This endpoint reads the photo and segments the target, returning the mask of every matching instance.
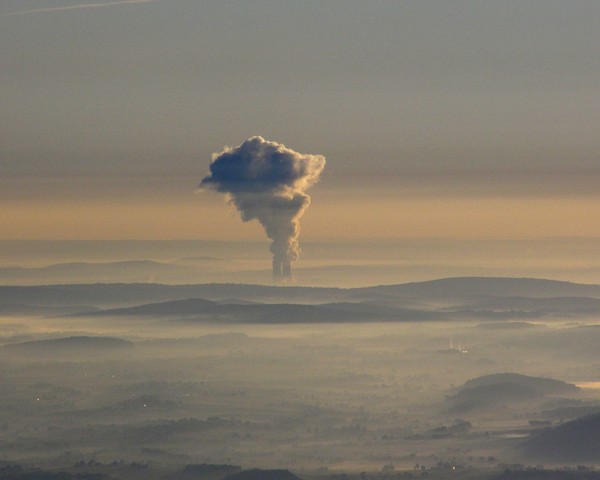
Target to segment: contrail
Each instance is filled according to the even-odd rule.
[[[97,3],[81,4],[58,7],[39,8],[12,12],[3,14],[3,16],[12,16],[41,13],[46,13],[92,8],[97,8],[127,4],[134,4],[153,3],[161,0],[119,0],[103,3]]]
[[[271,242],[271,251],[273,255],[273,275],[275,279],[291,277],[291,262],[297,259],[300,253],[298,238],[300,229],[299,221],[310,202],[310,198],[304,191],[317,182],[325,166],[325,159],[322,155],[300,154],[278,143],[268,141],[259,136],[250,138],[235,148],[226,148],[221,152],[213,154],[210,169],[210,174],[201,181],[200,187],[207,187],[226,194],[231,202],[239,211],[243,221],[259,220]]]

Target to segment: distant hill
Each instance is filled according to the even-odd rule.
[[[575,385],[563,381],[550,378],[528,376],[515,373],[499,373],[479,377],[466,381],[463,388],[466,389],[477,387],[511,383],[509,384],[521,385],[533,388],[543,394],[566,394],[578,392],[579,388]]]
[[[187,315],[209,313],[217,312],[223,305],[207,300],[194,298],[179,300],[146,304],[133,307],[104,310],[90,312],[94,315],[104,316],[107,315],[154,315],[158,316],[165,315]]]
[[[587,285],[561,281],[525,278],[483,277],[455,277],[422,282],[410,283],[397,285],[379,286],[357,289],[362,291],[388,295],[402,295],[435,297],[440,298],[461,298],[477,296],[502,297],[530,297],[534,298],[565,297],[600,297],[600,285]]]
[[[317,323],[402,320],[432,320],[442,318],[439,314],[408,309],[379,308],[375,306],[348,303],[311,305],[297,304],[223,304],[201,299],[186,299],[166,302],[146,304],[133,307],[96,311],[81,315],[90,316],[145,316],[194,317],[200,320],[226,322],[271,323]]]
[[[9,316],[50,316],[69,315],[84,311],[93,311],[98,310],[94,307],[77,305],[67,306],[46,306],[34,305],[12,304],[4,304],[0,306],[0,315]]]
[[[529,438],[523,443],[523,450],[526,455],[562,462],[594,462],[600,460],[600,414],[594,414],[567,422],[554,428],[548,428]]]
[[[534,388],[529,386],[509,383],[500,383],[491,385],[484,385],[466,389],[460,391],[456,394],[447,398],[445,401],[448,411],[455,413],[463,413],[513,404],[520,402],[542,398],[543,394]]]
[[[18,353],[31,354],[45,354],[82,353],[84,354],[111,351],[111,352],[129,350],[135,347],[133,343],[125,340],[113,337],[70,336],[70,337],[30,341],[3,345],[3,347],[6,351]]]
[[[288,470],[276,469],[278,470],[271,470],[254,469],[250,470],[246,470],[226,477],[224,480],[300,480],[299,478]]]
[[[557,380],[547,378],[533,377],[512,373],[502,373],[483,376],[468,381],[461,387],[457,393],[446,398],[445,403],[448,410],[455,413],[463,413],[476,410],[481,410],[499,406],[515,404],[520,402],[540,399],[547,395],[573,394],[579,391],[578,386]]]
[[[304,303],[341,300],[347,299],[349,293],[343,289],[329,288],[299,287],[233,284],[169,285],[154,283],[97,283],[93,284],[44,285],[36,286],[0,286],[0,304],[44,305],[53,306],[78,305],[92,305],[96,307],[127,307],[153,302],[163,302],[193,298],[203,298],[213,301],[234,297],[238,299],[266,302],[285,301]]]
[[[225,299],[221,299],[215,302],[216,303],[223,305],[248,305],[261,303],[259,302],[253,301],[240,299],[236,298],[227,298]]]
[[[93,308],[114,309],[135,307],[141,310],[180,309],[184,312],[196,309],[218,309],[218,305],[191,303],[194,298],[221,305],[237,315],[234,307],[245,308],[248,315],[266,308],[263,304],[304,305],[306,312],[326,309],[333,320],[344,312],[349,320],[370,319],[422,320],[429,319],[477,319],[499,321],[558,315],[600,314],[600,286],[537,279],[460,277],[424,282],[351,289],[234,284],[171,285],[148,283],[87,284],[32,286],[0,286],[0,307],[19,304],[24,309],[41,305],[62,308],[88,304]],[[187,303],[169,305],[165,302],[187,301]],[[164,307],[158,307],[158,303],[165,303]],[[225,299],[236,299],[229,302]]]

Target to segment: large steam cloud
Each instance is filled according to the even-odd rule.
[[[213,154],[210,166],[210,174],[201,181],[200,187],[208,187],[228,195],[231,202],[239,211],[244,222],[256,219],[260,222],[272,243],[270,249],[273,254],[273,273],[275,277],[291,276],[291,262],[299,257],[299,221],[310,202],[310,197],[305,193],[308,188],[318,181],[325,165],[325,158],[320,155],[301,154],[290,149],[279,143],[267,141],[258,135],[250,138],[235,148],[225,148],[222,152]]]

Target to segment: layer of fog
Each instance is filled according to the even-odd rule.
[[[367,242],[313,242],[304,240],[302,244],[302,258],[295,264],[294,283],[301,285],[350,287],[424,280],[452,276],[510,276],[546,278],[595,283],[600,279],[600,264],[593,259],[599,258],[600,243],[595,239],[568,239],[495,240],[415,240]],[[265,284],[271,283],[271,254],[264,242],[165,241],[0,241],[0,284],[15,284],[26,285],[64,283],[126,282],[188,283],[227,282]]]
[[[521,454],[518,441],[541,427],[554,426],[586,413],[600,411],[600,392],[592,389],[519,397],[509,395],[492,402],[485,396],[469,398],[466,405],[456,401],[460,388],[468,379],[506,371],[579,383],[597,381],[600,369],[595,350],[600,338],[600,327],[569,323],[486,322],[387,323],[319,325],[219,325],[160,318],[38,318],[4,317],[2,327],[2,379],[0,457],[49,467],[91,460],[103,463],[117,461],[180,465],[192,463],[231,463],[245,467],[289,468],[297,472],[378,470],[391,463],[398,469],[412,469],[415,464],[431,466],[443,461],[485,469],[529,460]],[[90,336],[99,338],[96,345],[80,341]],[[71,339],[54,344],[51,339]],[[114,337],[131,343],[113,342]]]

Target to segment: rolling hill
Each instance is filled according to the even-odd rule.
[[[325,323],[371,321],[406,321],[443,319],[442,315],[436,313],[407,309],[380,308],[351,303],[310,305],[298,304],[223,304],[201,299],[192,298],[182,300],[145,304],[133,307],[103,310],[87,313],[83,312],[78,315],[94,317],[103,316],[174,317],[208,321],[228,322],[269,323]]]
[[[304,320],[312,322],[325,317],[328,321],[393,320],[447,320],[477,319],[498,321],[534,318],[563,318],[571,316],[600,314],[600,286],[537,279],[461,277],[424,282],[351,289],[234,284],[169,285],[151,283],[87,284],[28,286],[0,286],[0,309],[10,310],[10,306],[19,305],[19,310],[35,312],[46,307],[50,315],[53,309],[61,309],[65,313],[74,312],[73,306],[90,305],[84,311],[103,309],[96,315],[195,315],[217,314],[229,316],[271,320],[276,316],[286,317],[295,322]],[[230,303],[225,299],[236,299]]]
[[[527,439],[523,446],[523,450],[529,455],[537,458],[558,461],[564,461],[569,462],[573,461],[588,462],[600,460],[600,414],[595,414],[582,417],[565,423],[554,428],[545,429]]]
[[[512,405],[522,402],[542,399],[547,395],[575,394],[580,390],[577,386],[558,380],[548,378],[534,377],[512,373],[501,373],[479,377],[468,381],[454,394],[446,398],[445,402],[447,410],[456,413],[462,413]]]

